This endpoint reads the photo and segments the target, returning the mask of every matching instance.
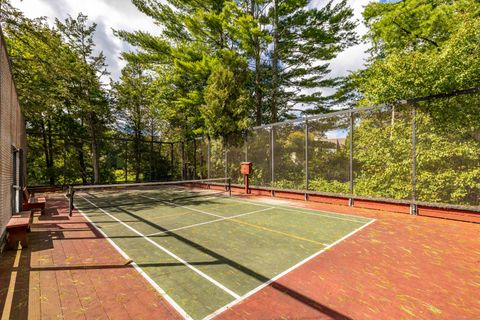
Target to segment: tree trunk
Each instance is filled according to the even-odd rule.
[[[95,122],[96,122],[95,116],[95,112],[91,111],[90,113],[89,111],[89,124],[91,132],[91,137],[92,159],[92,164],[94,176],[94,180],[93,183],[96,184],[100,183],[100,173],[99,162],[98,143],[97,139]]]
[[[278,0],[274,0],[273,5],[273,27],[272,25],[273,31],[273,42],[272,65],[272,92],[271,111],[271,115],[272,119],[271,120],[273,123],[278,122],[278,89],[279,84],[278,77],[279,79],[278,70],[278,66],[279,60],[278,56],[279,46],[278,13]]]
[[[135,135],[134,149],[135,155],[135,180],[136,182],[140,182],[140,163],[141,159],[140,154],[140,140],[141,134],[137,131],[136,130]]]
[[[54,185],[54,180],[52,183],[52,165],[50,162],[49,147],[48,143],[48,139],[44,122],[42,120],[41,125],[42,134],[43,142],[43,146],[45,158],[47,173],[50,185]]]
[[[50,165],[48,170],[49,174],[49,182],[51,186],[55,185],[55,174],[54,169],[53,152],[52,133],[50,120],[48,120],[48,128],[47,126],[48,134],[48,150],[49,160],[47,163],[51,164]]]
[[[76,147],[79,162],[81,178],[82,179],[82,183],[85,184],[87,183],[87,177],[85,159],[83,149],[84,144],[82,140],[80,138],[80,141],[76,144],[75,145],[75,149]]]

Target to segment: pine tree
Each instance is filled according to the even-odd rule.
[[[86,123],[89,132],[92,155],[93,179],[94,183],[100,183],[99,143],[98,138],[104,129],[104,125],[109,115],[109,110],[105,92],[101,82],[101,77],[107,75],[105,57],[101,51],[97,56],[93,53],[95,46],[93,38],[96,28],[96,23],[88,25],[88,17],[80,13],[76,18],[69,17],[63,22],[56,20],[56,27],[64,38],[80,59],[76,66],[78,75],[72,89],[77,93],[76,107],[78,108],[76,114],[79,118],[82,127]]]

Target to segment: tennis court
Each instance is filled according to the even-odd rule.
[[[164,296],[185,318],[201,319],[212,317],[264,287],[268,284],[375,221],[362,217],[318,211],[229,196],[227,185],[216,190],[200,188],[196,185],[163,184],[142,186],[123,188],[82,187],[75,190],[74,204],[122,253]]]

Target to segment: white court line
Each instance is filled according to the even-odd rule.
[[[204,222],[186,226],[167,230],[154,233],[147,235],[147,237],[149,237],[157,235],[169,233],[175,231],[182,230],[195,227],[213,223],[232,219],[261,212],[267,211],[273,209],[274,209],[274,207],[270,207],[268,208],[254,211],[236,215],[234,216],[226,217]]]
[[[313,215],[326,218],[342,220],[358,223],[364,224],[372,219],[362,218],[368,221],[362,221],[333,216],[327,215],[323,215],[320,213],[329,213],[327,212],[314,210],[312,209],[305,209],[311,211],[316,212],[315,214],[308,212],[302,211],[303,208],[296,208],[292,206],[275,205],[275,208],[282,209],[282,210]],[[183,206],[170,201],[156,198],[148,197],[149,196],[139,195],[142,197],[160,202],[163,202],[175,206],[205,214],[213,216],[220,218],[223,218],[223,216],[218,215],[205,211],[189,207],[190,206]],[[265,207],[271,207],[270,205],[264,204],[255,203],[250,201],[244,201],[234,200],[226,196],[225,199],[236,202],[241,203],[247,203]],[[296,210],[292,210],[295,208]]]
[[[323,253],[334,246],[348,238],[371,224],[377,220],[373,218],[371,221],[360,227],[331,244],[330,245],[298,263],[264,283],[240,297],[209,315],[202,320],[209,320],[217,316],[237,304],[256,293],[285,275],[309,261]]]
[[[191,265],[186,261],[176,255],[172,252],[160,245],[143,234],[134,228],[125,223],[103,209],[99,207],[95,204],[86,198],[82,196],[80,197],[85,200],[98,209],[127,228],[158,248],[175,259],[183,264],[207,280],[224,291],[232,296],[237,299],[241,297],[240,296],[203,272]]]
[[[171,201],[154,198],[142,195],[139,196],[142,197],[160,202],[166,203],[174,206],[186,209],[204,214],[212,216],[219,218],[224,218],[224,216],[219,215],[205,211],[193,208],[187,206],[183,206],[172,202]]]
[[[302,213],[314,215],[322,217],[330,218],[335,219],[349,221],[363,224],[371,221],[371,218],[358,217],[346,214],[339,213],[321,210],[305,208],[303,207],[298,207],[286,205],[274,204],[269,204],[274,205],[278,208],[289,211],[294,211],[298,213]],[[235,200],[231,198],[227,197],[221,197],[230,201],[241,203],[248,203],[253,205],[262,206],[268,206],[270,205],[259,201],[245,200],[246,199],[239,200]],[[367,220],[363,221],[358,220],[339,217],[338,216],[357,218]],[[290,210],[294,208],[296,210]],[[327,213],[329,215],[323,215]],[[311,211],[311,213],[306,211]],[[330,216],[335,215],[337,216]]]
[[[184,319],[189,320],[193,320],[193,318],[181,307],[151,278],[118,246],[117,246],[113,240],[109,238],[107,234],[102,230],[98,228],[94,222],[80,209],[75,206],[75,207],[82,215],[95,229],[98,232],[117,250],[124,259],[133,261],[130,264],[155,290],[178,312]]]

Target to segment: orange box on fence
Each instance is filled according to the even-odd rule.
[[[242,162],[241,165],[241,173],[245,175],[247,175],[251,174],[252,170],[252,162]]]

